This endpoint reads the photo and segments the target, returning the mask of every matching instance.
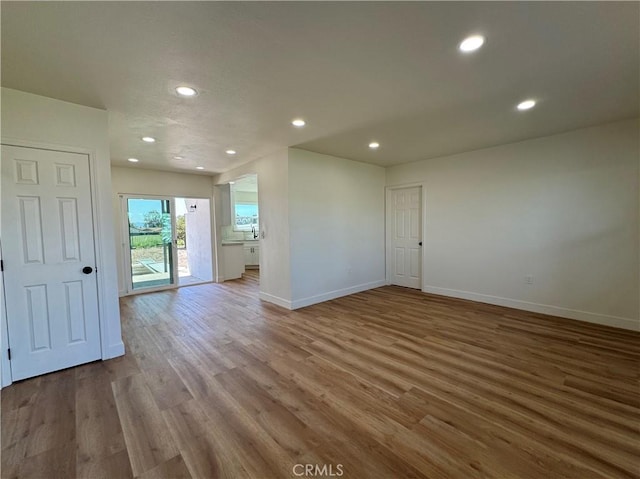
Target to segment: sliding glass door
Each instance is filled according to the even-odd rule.
[[[175,222],[173,213],[174,203],[172,198],[123,196],[123,201],[126,212],[128,235],[128,260],[130,272],[128,284],[130,291],[158,289],[175,286],[176,282]]]

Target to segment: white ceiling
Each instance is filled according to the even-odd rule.
[[[195,172],[195,166],[204,165],[203,173],[218,173],[288,145],[380,165],[401,163],[535,137],[638,115],[640,5],[636,2],[430,3],[422,2],[2,2],[2,86],[109,110],[112,164]],[[486,45],[475,54],[462,55],[456,48],[460,41],[471,32],[486,35]],[[200,93],[195,99],[178,98],[173,91],[178,84],[193,85]],[[515,103],[530,96],[540,101],[536,108],[526,113],[515,112]],[[297,130],[289,124],[294,117],[305,117],[308,126]],[[152,146],[139,141],[145,134],[158,138]],[[382,146],[373,152],[366,145],[374,139]],[[229,147],[239,152],[234,158],[224,154]],[[141,159],[135,166],[125,161],[129,156]]]

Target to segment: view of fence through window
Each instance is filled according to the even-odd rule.
[[[130,286],[132,290],[201,283],[213,280],[210,206],[209,199],[169,198],[146,198],[126,197],[126,202],[128,225],[128,241],[131,270],[131,279]]]
[[[147,288],[173,284],[173,233],[171,213],[171,201],[166,199],[130,198],[127,201],[127,207],[129,227],[129,240],[131,259],[131,272],[133,289]]]

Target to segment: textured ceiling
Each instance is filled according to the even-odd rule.
[[[141,159],[135,167],[194,171],[195,166],[205,166],[203,173],[218,173],[288,145],[380,165],[391,165],[545,135],[638,115],[640,5],[636,2],[432,3],[410,2],[2,2],[2,86],[109,110],[112,163],[129,166],[128,157]],[[482,33],[487,39],[484,48],[464,56],[456,47],[470,33]],[[173,91],[178,84],[193,85],[200,93],[195,99],[178,98]],[[540,101],[536,108],[525,113],[515,112],[515,103],[530,96]],[[308,126],[297,130],[289,124],[294,117],[305,117]],[[158,139],[150,146],[139,140],[147,134]],[[374,139],[382,145],[376,152],[368,149],[367,144]],[[229,147],[239,152],[233,158],[224,153]]]

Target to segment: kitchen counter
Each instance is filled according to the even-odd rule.
[[[235,240],[231,239],[233,240],[224,240],[222,241],[222,245],[245,244],[244,243],[256,244],[260,241],[258,239],[252,240]]]

